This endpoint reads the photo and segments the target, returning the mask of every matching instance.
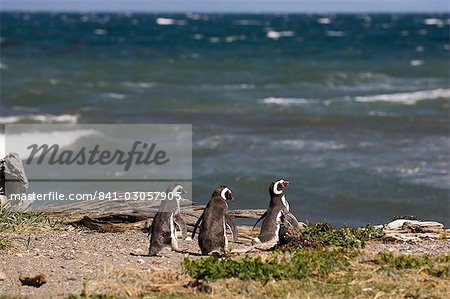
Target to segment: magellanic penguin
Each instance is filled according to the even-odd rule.
[[[187,193],[181,185],[174,183],[169,186],[166,190],[166,199],[162,201],[157,213],[154,218],[151,227],[151,234],[149,250],[149,256],[155,256],[164,248],[170,246],[174,251],[178,251],[177,228],[181,231],[183,239],[187,239],[187,228],[185,223],[181,217],[179,202],[181,195]],[[173,193],[173,197],[168,194]]]
[[[231,190],[225,186],[220,186],[214,190],[210,200],[199,219],[196,223],[192,235],[192,240],[194,237],[198,226],[199,228],[199,232],[198,243],[203,255],[207,255],[220,256],[225,254],[228,249],[227,228],[231,231],[234,243],[238,238],[236,225],[228,213],[228,207],[227,200],[234,201],[234,200]]]
[[[289,184],[289,182],[282,179],[271,182],[269,190],[271,198],[269,207],[265,213],[261,216],[255,224],[254,227],[264,218],[261,228],[259,236],[253,240],[253,243],[270,242],[278,242],[279,238],[279,231],[282,223],[295,228],[299,228],[301,227],[295,216],[289,211],[289,205],[284,194],[284,190]]]

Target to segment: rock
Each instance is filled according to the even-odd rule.
[[[440,232],[444,231],[444,225],[438,222],[432,221],[421,221],[411,220],[399,219],[386,224],[386,228],[390,230],[409,230],[412,232]]]
[[[424,239],[442,239],[446,237],[445,234],[444,225],[438,222],[432,221],[422,221],[403,219],[397,219],[387,224],[383,231],[385,234],[382,239],[393,241],[414,242],[418,242]]]
[[[46,275],[41,273],[35,276],[20,275],[19,278],[19,279],[23,286],[24,285],[33,286],[37,288],[41,287],[43,284],[47,283],[47,279]]]
[[[68,251],[64,253],[63,254],[62,256],[64,260],[71,260],[75,259],[76,255],[75,256],[75,251],[73,250],[69,250],[71,251]]]
[[[5,278],[7,278],[5,273],[2,271],[0,271],[0,281],[3,281],[7,279]]]
[[[4,195],[8,198],[10,194],[21,194],[26,192],[28,188],[29,184],[28,179],[26,176],[23,164],[21,159],[17,153],[11,153],[0,160],[0,169],[3,173],[0,173],[0,188],[3,188]]]
[[[22,194],[26,192],[28,188],[29,184],[22,161],[17,153],[10,153],[0,160],[0,196],[4,196],[7,198],[0,198],[1,204],[6,204],[9,209],[10,207],[25,209],[33,202],[30,200],[25,201],[19,200],[11,200],[11,194]]]
[[[5,195],[0,195],[0,205],[5,205],[7,203],[7,199]]]

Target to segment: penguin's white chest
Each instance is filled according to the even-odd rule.
[[[174,213],[171,213],[170,218],[170,223],[171,239],[171,243],[174,248],[177,248],[178,244],[177,238],[175,225],[174,220]]]
[[[225,215],[223,218],[223,227],[224,237],[225,251],[229,250],[228,249],[228,245],[227,232],[227,225],[225,219]]]
[[[281,226],[281,221],[282,213],[284,212],[280,211],[279,211],[276,218],[276,226],[274,239],[277,240],[278,240],[279,233]]]
[[[281,198],[282,203],[286,208],[289,212],[289,207],[290,209],[289,205],[288,200],[287,202],[286,198],[284,194]]]

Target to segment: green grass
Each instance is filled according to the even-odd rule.
[[[187,272],[194,278],[212,280],[235,277],[244,280],[255,280],[266,282],[273,279],[278,280],[293,279],[297,280],[314,277],[324,277],[336,270],[346,269],[349,264],[349,260],[358,254],[352,249],[364,247],[366,240],[377,238],[382,235],[382,230],[368,225],[363,228],[351,228],[344,226],[340,228],[336,228],[324,222],[316,224],[308,223],[304,230],[282,230],[278,249],[268,259],[263,259],[259,256],[255,257],[246,256],[242,257],[234,257],[230,255],[218,259],[211,257],[192,260],[186,258],[181,262]]]
[[[423,257],[417,257],[409,255],[402,255],[396,256],[390,253],[382,253],[378,255],[378,259],[374,262],[381,265],[383,269],[394,269],[398,270],[411,269],[422,268],[424,272],[436,277],[450,277],[450,254],[436,258],[432,258],[427,256]]]
[[[300,247],[310,247],[315,248],[319,247],[334,246],[346,248],[360,248],[364,247],[367,240],[374,239],[381,237],[383,233],[381,228],[376,228],[367,224],[364,228],[352,228],[345,226],[338,228],[332,226],[326,222],[316,224],[308,223],[303,231],[288,230],[281,235],[279,247],[282,250],[291,250]]]
[[[265,282],[273,279],[277,280],[288,279],[302,279],[308,277],[322,277],[338,269],[345,269],[349,264],[349,259],[356,254],[352,252],[339,249],[329,250],[325,249],[298,249],[288,254],[284,254],[279,252],[266,259],[262,259],[260,256],[256,257],[244,256],[246,257],[238,257],[226,256],[222,258],[217,258],[211,257],[192,260],[186,258],[181,262],[189,274],[195,278],[200,279],[213,280],[225,278],[238,278],[242,280],[257,280]]]
[[[57,229],[62,228],[62,224],[60,221],[54,220],[49,217],[44,213],[35,211],[31,212],[25,212],[9,210],[0,205],[0,232],[9,232],[24,231],[40,229]]]
[[[196,279],[205,279],[214,288],[215,292],[222,292],[226,287],[226,295],[222,298],[233,298],[237,296],[244,298],[307,298],[352,298],[357,297],[372,298],[381,294],[386,298],[404,298],[408,297],[421,298],[444,298],[448,293],[448,279],[450,272],[450,255],[435,258],[427,257],[416,257],[405,255],[395,256],[391,254],[379,254],[371,259],[369,264],[365,258],[357,257],[358,254],[365,255],[361,252],[344,248],[303,248],[288,252],[276,252],[266,260],[256,257],[237,257],[227,256],[219,259],[211,257],[194,260],[183,259],[183,264],[191,276]]]
[[[52,219],[46,215],[42,212],[32,211],[34,212],[23,212],[19,211],[9,210],[0,205],[0,233],[5,232],[18,232],[22,231],[43,230],[51,230],[64,228],[62,222]],[[12,247],[12,243],[10,239],[4,236],[0,236],[0,250],[4,250]]]
[[[193,294],[177,292],[162,291],[158,292],[146,292],[144,286],[142,291],[139,295],[135,296],[129,294],[129,296],[121,296],[116,294],[112,294],[90,293],[88,290],[88,286],[89,282],[87,280],[83,281],[83,285],[79,295],[75,294],[69,294],[67,299],[115,299],[136,298],[140,298],[144,299],[149,298],[165,299],[174,298],[182,299],[201,298],[208,298],[208,297],[196,294]]]
[[[11,243],[10,239],[2,236],[0,236],[0,250],[3,250],[11,247]]]
[[[211,298],[208,296],[204,296],[196,294],[190,294],[175,292],[155,292],[151,293],[147,293],[140,296],[137,298],[148,299],[152,298],[159,299],[186,299]],[[71,294],[66,298],[71,299],[120,299],[131,298],[129,297],[122,297],[114,295],[104,294],[92,294],[84,296]]]
[[[84,295],[80,295],[70,294],[68,297],[68,299],[120,299],[124,297],[119,297],[114,295],[104,294],[96,294]]]
[[[119,299],[124,297],[119,297],[115,295],[105,294],[89,294],[87,290],[88,286],[88,281],[84,280],[82,289],[79,295],[73,294],[69,294],[68,299]]]

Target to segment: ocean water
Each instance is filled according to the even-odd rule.
[[[193,14],[160,15],[146,14],[87,14],[1,13],[0,18],[1,124],[19,123],[142,124],[193,124],[193,201],[206,204],[214,187],[223,184],[230,186],[237,200],[229,208],[266,208],[269,202],[268,187],[272,180],[282,177],[292,182],[285,193],[292,209],[300,220],[318,221],[325,219],[335,224],[363,225],[367,223],[384,223],[396,215],[412,214],[425,220],[432,219],[450,224],[449,127],[450,90],[449,81],[449,15],[245,15]],[[72,137],[74,142],[81,136],[75,131]]]

